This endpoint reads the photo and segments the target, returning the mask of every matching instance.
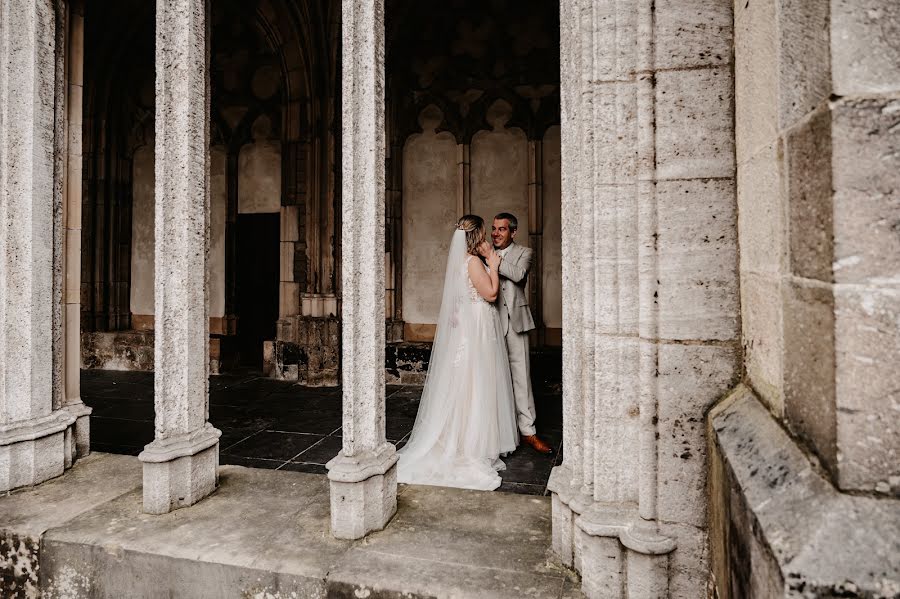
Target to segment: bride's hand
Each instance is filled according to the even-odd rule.
[[[494,252],[492,245],[487,242],[488,241],[483,241],[478,247],[478,252],[481,256],[485,258],[489,258],[490,254]]]
[[[489,269],[496,271],[500,263],[501,259],[500,255],[492,249],[486,259]]]

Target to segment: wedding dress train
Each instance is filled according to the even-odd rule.
[[[429,367],[415,424],[408,442],[399,452],[398,482],[486,490],[496,489],[501,481],[498,471],[505,467],[499,456],[513,451],[518,443],[518,429],[507,352],[497,309],[478,294],[468,277],[468,262],[476,258],[466,253],[465,232],[455,231],[449,252],[441,307]]]

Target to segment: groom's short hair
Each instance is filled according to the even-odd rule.
[[[502,220],[504,219],[509,221],[509,227],[511,231],[516,231],[518,228],[518,220],[513,214],[505,212],[501,212],[495,216],[495,220]]]

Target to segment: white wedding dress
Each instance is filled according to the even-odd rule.
[[[499,456],[513,451],[518,443],[518,432],[508,357],[497,309],[478,294],[468,275],[468,261],[479,259],[466,253],[465,232],[458,230],[454,233],[449,253],[440,312],[426,380],[415,424],[408,442],[399,452],[398,482],[486,490],[496,489],[502,483],[498,471],[505,467]]]

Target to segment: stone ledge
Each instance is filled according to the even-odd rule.
[[[711,453],[710,492],[710,533],[713,570],[720,599],[748,596],[794,597],[897,597],[900,593],[900,500],[841,494],[819,474],[802,451],[773,418],[748,387],[741,385],[710,413],[708,422]]]
[[[65,475],[42,485],[0,497],[0,589],[13,588],[7,576],[28,565],[29,596],[70,599],[173,596],[217,599],[235,597],[356,597],[383,598],[466,597],[575,599],[582,596],[569,573],[549,561],[550,511],[548,498],[531,496],[400,485],[398,514],[385,529],[356,542],[336,540],[329,535],[329,480],[322,475],[227,466],[220,468],[221,483],[216,492],[199,503],[165,515],[149,515],[141,512],[141,462],[134,457],[97,453],[79,462]]]

